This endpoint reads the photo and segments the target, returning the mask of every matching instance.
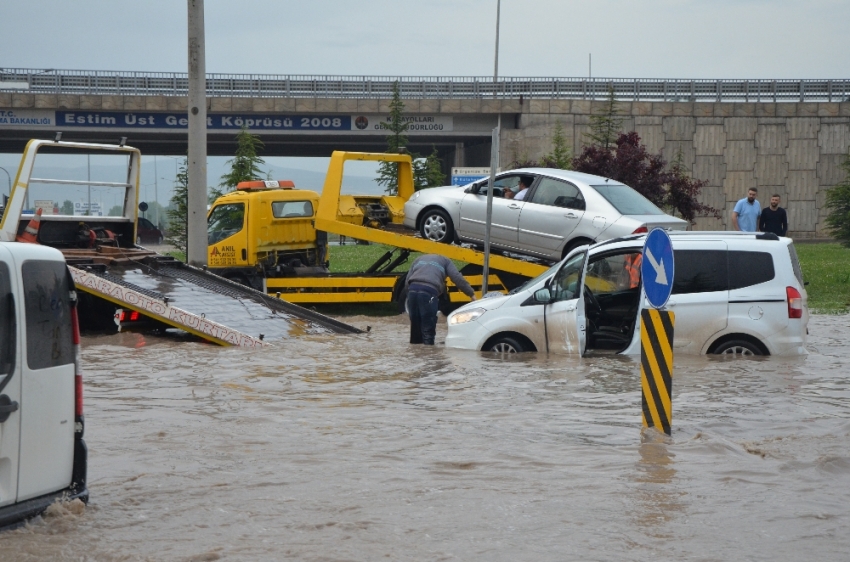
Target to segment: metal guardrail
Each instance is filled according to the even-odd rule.
[[[435,99],[587,99],[592,100],[606,99],[613,88],[616,99],[626,101],[770,102],[823,102],[850,101],[850,80],[710,80],[658,79],[505,77],[496,82],[487,77],[339,76],[232,74],[207,74],[207,96],[212,97],[314,98],[391,98],[393,83],[398,82],[402,98]],[[0,72],[0,92],[64,94],[188,96],[188,77],[185,73],[104,71],[2,68]]]

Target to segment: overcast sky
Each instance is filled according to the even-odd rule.
[[[502,0],[500,76],[587,76],[588,54],[592,52],[592,74],[599,77],[683,78],[850,78],[850,42],[846,36],[850,17],[850,0]],[[493,73],[496,0],[205,0],[206,70],[212,73],[487,76]],[[0,67],[185,72],[187,67],[187,5],[185,0],[3,0],[0,4]]]
[[[677,78],[850,78],[849,0],[501,0],[499,76],[587,77],[591,52],[593,77]],[[206,69],[210,73],[427,76],[493,76],[496,0],[205,0]],[[0,0],[0,67],[41,69],[187,72],[187,4],[185,0]],[[327,159],[267,158],[271,165],[317,171],[326,169]],[[223,172],[226,158],[210,158],[208,180],[214,186]],[[0,164],[14,176],[21,155],[0,154]],[[4,192],[5,175],[0,172],[0,192]]]

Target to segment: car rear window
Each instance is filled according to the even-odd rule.
[[[621,184],[608,184],[604,185],[596,185],[590,186],[595,190],[604,198],[620,213],[624,215],[661,215],[666,214],[645,197],[627,185]]]
[[[797,279],[802,286],[804,283],[803,275],[796,250],[793,243],[788,245],[788,248],[791,260],[793,271]]]
[[[775,273],[772,254],[766,252],[746,251],[730,251],[728,260],[729,264],[729,290],[746,287],[770,281],[775,277]]]
[[[727,252],[723,250],[674,250],[674,282],[672,294],[698,293],[727,290],[728,283],[727,276]]]
[[[0,262],[0,376],[2,376],[10,374],[15,361],[15,342],[16,344],[15,331],[16,327],[12,297],[10,275],[8,267],[5,263]],[[0,379],[1,385],[4,379]]]
[[[22,275],[24,282],[24,304],[26,316],[27,359],[30,369],[40,369],[73,363],[74,357],[70,308],[70,292],[69,279],[65,263],[54,261],[28,260],[22,265]]]

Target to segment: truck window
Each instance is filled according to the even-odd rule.
[[[15,335],[16,326],[14,312],[9,269],[5,263],[0,262],[0,377],[10,375],[15,362],[15,347],[17,339]],[[0,379],[1,386],[5,379]]]
[[[239,232],[243,229],[245,211],[243,203],[234,203],[219,205],[213,209],[208,218],[208,245],[212,245]]]
[[[40,369],[73,363],[74,357],[70,308],[70,289],[65,263],[54,261],[28,260],[22,265],[22,275],[24,282],[24,304],[26,319],[27,359],[30,369]]]
[[[727,272],[727,252],[722,250],[674,250],[675,268],[672,294],[700,293],[705,292],[724,291],[728,289]]]
[[[729,281],[730,289],[736,289],[750,286],[770,281],[775,277],[775,273],[772,254],[766,252],[744,251],[729,251]]]
[[[313,217],[313,205],[311,201],[276,201],[272,203],[272,213],[274,218],[286,218],[309,217]]]

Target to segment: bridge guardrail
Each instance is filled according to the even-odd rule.
[[[398,81],[402,98],[437,99],[576,99],[593,100],[606,99],[613,88],[616,99],[624,101],[769,102],[823,102],[850,101],[850,79],[801,80],[751,80],[583,78],[506,77],[495,82],[488,77],[345,76],[234,74],[207,74],[207,95],[212,97],[325,98],[391,98],[393,84]],[[145,95],[186,96],[188,92],[188,73],[0,68],[0,92],[100,95]]]

